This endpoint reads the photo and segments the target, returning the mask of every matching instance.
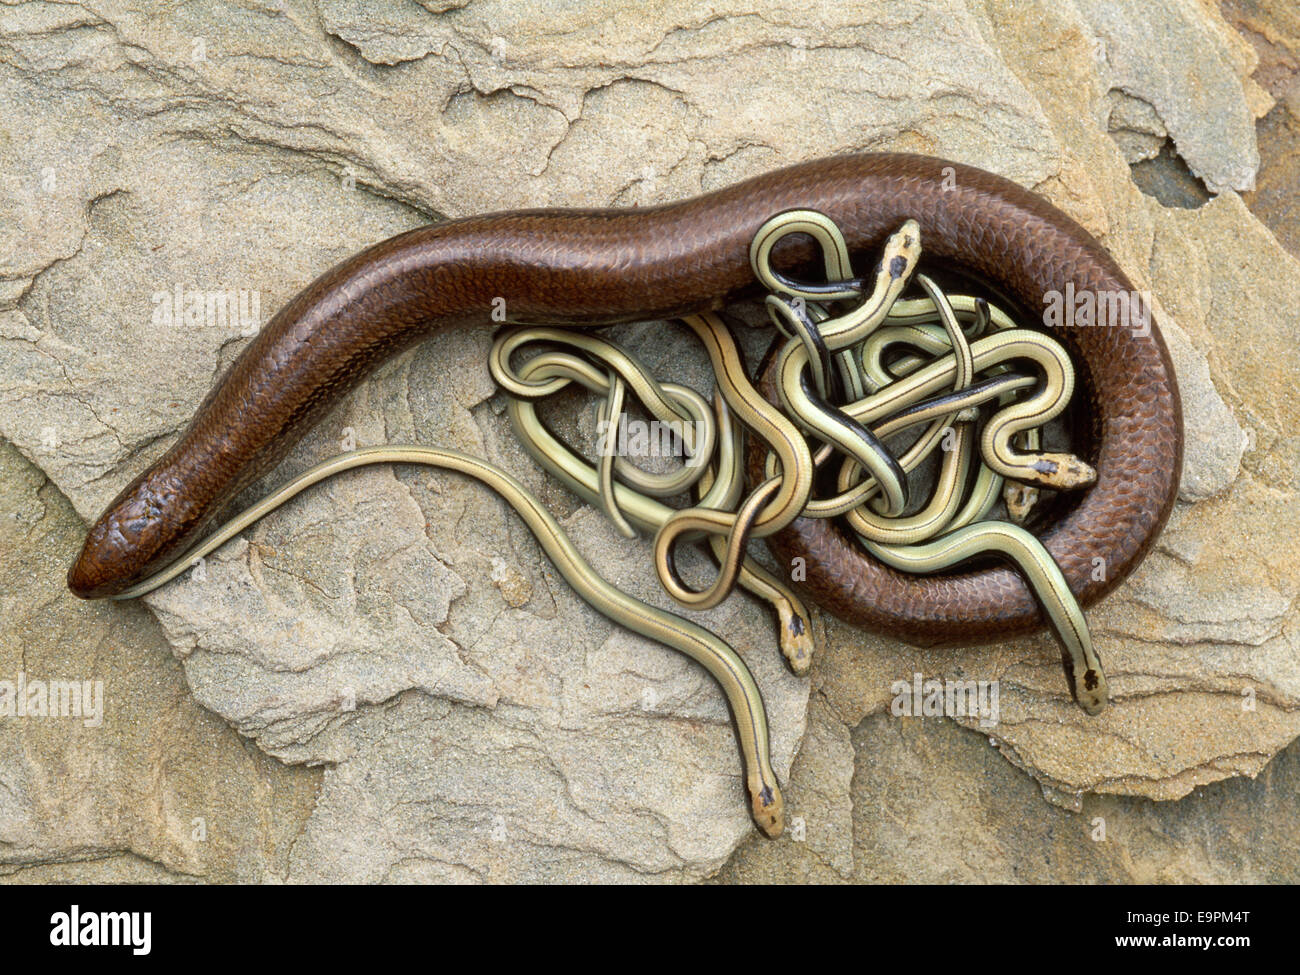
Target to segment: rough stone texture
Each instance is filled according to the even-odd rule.
[[[1197,0],[1178,0],[1157,4],[1122,3],[1115,0],[1074,0],[1079,13],[1092,32],[1099,77],[1109,85],[1110,126],[1124,133],[1119,141],[1131,161],[1152,156],[1166,137],[1171,139],[1190,168],[1212,192],[1253,189],[1259,162],[1253,119],[1272,103],[1268,95],[1248,75],[1255,65],[1250,47],[1223,19],[1206,15],[1205,5]],[[1153,51],[1175,55],[1153,57]]]
[[[1224,3],[1224,14],[1253,45],[1260,60],[1255,76],[1277,103],[1257,126],[1262,161],[1254,192],[1244,197],[1252,209],[1293,255],[1300,255],[1300,193],[1295,192],[1300,183],[1300,9],[1292,4],[1269,3],[1265,0],[1230,0]]]
[[[36,882],[187,882],[195,880],[254,882],[285,873],[292,847],[311,814],[322,771],[282,764],[250,748],[218,717],[199,707],[160,629],[142,606],[83,603],[66,597],[59,569],[81,534],[80,523],[58,491],[10,445],[0,447],[0,608],[5,623],[0,651],[0,679],[102,681],[102,717],[0,717],[0,877]]]
[[[1295,170],[1257,155],[1255,118],[1294,109],[1295,24],[1242,0],[1229,6],[1236,32],[1209,2],[946,0],[782,8],[745,2],[638,5],[553,2],[289,3],[238,6],[28,3],[0,8],[0,431],[13,447],[0,454],[4,672],[106,680],[105,723],[0,719],[0,867],[16,880],[521,881],[751,879],[874,880],[1296,880],[1296,746],[1267,766],[1300,732],[1294,541],[1300,523],[1295,346],[1288,310],[1300,306],[1300,265],[1233,191],[1259,185],[1251,202],[1294,201]],[[776,844],[752,838],[722,696],[697,666],[611,625],[575,598],[507,507],[483,488],[434,471],[378,468],[350,473],[312,490],[140,606],[78,604],[61,587],[82,523],[163,450],[255,326],[329,264],[374,241],[438,217],[530,205],[637,205],[687,196],[790,161],[859,148],[930,152],[993,169],[1043,193],[1094,231],[1156,304],[1184,391],[1188,452],[1180,505],[1155,554],[1090,620],[1113,683],[1113,707],[1090,719],[1071,704],[1047,636],[990,648],[920,651],[822,619],[812,681],[784,672],[766,612],[743,596],[700,618],[742,649],[766,695],[793,828]],[[417,441],[461,448],[505,466],[540,493],[599,569],[628,590],[660,602],[644,541],[628,541],[537,470],[513,441],[484,364],[487,335],[462,335],[417,349],[382,369],[293,452],[274,482],[349,444]],[[993,729],[890,716],[891,684],[914,674],[1001,680],[1001,722]],[[702,388],[703,364],[682,332],[639,324],[615,332],[654,365]],[[160,314],[176,290],[256,292],[248,322],[166,324]],[[1129,164],[1150,165],[1164,152],[1216,197],[1168,208],[1135,186]],[[556,422],[580,425],[571,403]]]
[[[828,865],[826,851],[812,840],[820,825],[809,815],[804,843],[789,833],[778,842],[752,838],[713,881],[720,883],[798,882],[921,883],[1294,883],[1300,847],[1295,828],[1295,797],[1300,787],[1300,742],[1287,747],[1256,779],[1234,778],[1201,788],[1179,802],[1158,802],[1147,798],[1088,795],[1077,813],[1043,802],[1033,781],[1007,764],[987,742],[944,719],[908,722],[876,714],[852,731],[852,831],[837,834],[838,845],[851,847],[852,869],[846,876]],[[801,752],[789,791],[802,797],[807,773]]]

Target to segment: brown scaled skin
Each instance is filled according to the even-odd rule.
[[[1079,225],[1038,197],[993,174],[944,160],[900,154],[867,154],[805,162],[681,203],[633,210],[536,210],[473,217],[421,228],[380,243],[326,272],[281,310],[230,366],[171,451],[124,489],[93,526],[68,577],[70,590],[86,599],[116,594],[165,567],[200,539],[232,497],[274,466],[300,436],[378,364],[412,343],[445,329],[488,325],[493,299],[502,298],[510,320],[598,325],[717,309],[755,287],[747,256],[751,238],[762,223],[784,209],[822,210],[840,226],[854,254],[872,253],[907,217],[920,221],[925,259],[961,265],[1002,285],[1031,312],[1041,312],[1047,291],[1132,290],[1118,266]],[[1172,509],[1182,465],[1182,419],[1177,387],[1166,349],[1153,323],[1147,335],[1125,327],[1066,327],[1054,332],[1074,352],[1094,420],[1092,456],[1099,478],[1075,508],[1042,535],[1075,593],[1086,606],[1114,588],[1144,557]],[[802,519],[768,542],[785,565],[803,557],[808,575],[801,587],[812,600],[841,618],[917,643],[974,642],[1039,628],[1041,620],[1028,588],[1013,570],[997,567],[935,577],[904,576],[860,554],[835,523]],[[808,244],[786,240],[773,257],[787,268],[812,257]]]

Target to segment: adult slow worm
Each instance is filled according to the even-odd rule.
[[[1113,260],[1076,222],[1015,183],[969,166],[911,154],[866,154],[807,162],[679,203],[644,209],[524,211],[466,218],[417,229],[380,243],[327,271],[277,313],[214,387],[175,446],[123,490],[91,528],[67,579],[73,593],[88,598],[119,594],[184,555],[239,492],[276,464],[297,439],[380,362],[442,329],[486,325],[496,299],[513,321],[599,324],[680,316],[717,309],[754,288],[749,249],[757,230],[772,214],[801,207],[823,212],[840,227],[853,253],[876,249],[909,218],[924,228],[926,258],[989,278],[1032,314],[1041,313],[1052,292],[1105,296],[1134,290]],[[1072,350],[1092,424],[1075,450],[1097,469],[1097,483],[1040,535],[1071,589],[1085,606],[1113,589],[1143,558],[1171,511],[1182,466],[1182,424],[1177,385],[1164,343],[1153,323],[1148,327],[1061,327],[1055,336]],[[1031,591],[1014,571],[996,566],[925,578],[905,575],[863,555],[833,520],[798,519],[768,539],[779,560],[804,559],[806,595],[839,617],[920,643],[976,641],[1037,628],[1042,621]],[[774,263],[793,269],[814,254],[806,242],[786,239],[773,252]],[[763,380],[776,398],[771,365]]]

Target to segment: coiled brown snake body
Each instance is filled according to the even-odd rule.
[[[504,301],[509,320],[593,325],[672,317],[716,309],[754,288],[748,250],[756,231],[772,214],[799,207],[822,211],[837,223],[854,253],[877,249],[908,218],[923,226],[927,258],[985,276],[1032,314],[1040,314],[1050,292],[1131,293],[1132,287],[1111,257],[1077,223],[1035,195],[996,175],[944,160],[901,154],[866,154],[807,162],[679,203],[644,209],[534,210],[465,218],[414,230],[376,245],[327,271],[277,313],[214,387],[175,446],[123,490],[93,526],[67,580],[74,594],[89,598],[117,594],[181,557],[239,492],[276,464],[298,438],[381,361],[442,329],[488,325],[495,302]],[[1054,331],[1076,360],[1092,426],[1073,448],[1097,469],[1097,481],[1039,535],[1082,604],[1090,604],[1115,587],[1144,557],[1173,508],[1182,462],[1182,419],[1176,380],[1159,330],[1112,327],[1061,327]],[[785,566],[804,559],[803,590],[814,602],[841,618],[916,643],[977,642],[1042,626],[1031,591],[1014,571],[997,565],[925,578],[902,574],[864,555],[833,520],[799,519],[768,541]],[[786,267],[811,258],[812,249],[789,240],[773,254]]]

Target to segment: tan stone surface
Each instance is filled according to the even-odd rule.
[[[1300,263],[1235,193],[1257,184],[1256,202],[1286,198],[1290,170],[1260,167],[1255,120],[1288,103],[1286,56],[1296,32],[1241,0],[1226,21],[1211,3],[973,0],[847,4],[475,2],[239,5],[27,4],[0,7],[0,395],[5,600],[0,680],[19,670],[106,680],[110,702],[102,728],[0,720],[0,864],[14,879],[507,880],[698,880],[726,867],[725,880],[1295,879],[1294,747],[1268,765],[1300,732],[1294,540],[1300,532],[1294,308],[1300,307]],[[349,473],[297,500],[142,606],[78,604],[61,586],[81,528],[130,477],[163,452],[252,328],[165,326],[155,312],[176,289],[258,292],[257,325],[324,268],[369,243],[439,217],[531,205],[639,205],[691,195],[788,162],[846,150],[912,150],[973,162],[1034,188],[1086,224],[1153,298],[1183,385],[1188,448],[1181,501],[1156,553],[1089,621],[1112,678],[1113,707],[1091,719],[1071,704],[1047,636],[990,648],[920,651],[825,620],[811,681],[784,672],[766,612],[742,596],[701,618],[739,646],[763,685],[798,838],[756,842],[741,799],[739,764],[719,692],[696,666],[604,621],[569,592],[508,508],[482,489],[441,473],[379,469]],[[629,542],[536,470],[512,440],[483,361],[488,337],[466,334],[421,347],[382,369],[295,450],[274,481],[350,444],[417,441],[461,448],[507,466],[543,496],[601,571],[661,605],[644,542]],[[892,683],[916,673],[1001,680],[1001,722],[992,730],[889,716]],[[1169,146],[1215,199],[1197,209],[1168,208],[1136,187],[1129,167]],[[702,363],[683,333],[639,324],[615,333],[680,379],[704,386]],[[1223,850],[1162,840],[1213,829],[1235,838]],[[944,861],[924,851],[956,836],[970,852]],[[1104,845],[1089,838],[1095,814],[1113,824]],[[207,841],[189,840],[196,816],[208,823]],[[1266,840],[1236,843],[1252,824]]]
[[[320,770],[286,766],[252,749],[218,717],[198,705],[159,628],[144,607],[85,603],[67,597],[59,566],[78,539],[80,524],[56,489],[8,445],[0,453],[0,613],[5,622],[0,652],[0,680],[102,682],[102,717],[97,720],[89,707],[83,717],[0,717],[0,877],[30,882],[257,882],[284,874],[294,840],[310,815],[321,780]]]

